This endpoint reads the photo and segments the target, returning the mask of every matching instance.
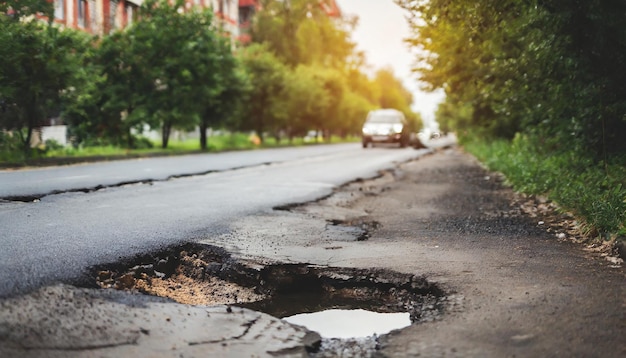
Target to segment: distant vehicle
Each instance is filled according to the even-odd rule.
[[[370,111],[362,128],[362,142],[363,148],[367,148],[369,144],[378,143],[397,143],[402,147],[406,147],[410,140],[408,128],[408,124],[403,113],[394,109],[381,109]]]
[[[419,138],[422,142],[427,142],[430,140],[437,139],[441,137],[441,134],[437,131],[433,131],[429,129],[426,128],[422,130],[417,134]]]

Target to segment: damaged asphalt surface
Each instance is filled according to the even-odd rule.
[[[0,357],[117,357],[296,356],[453,357],[622,357],[626,355],[626,270],[570,241],[560,239],[558,227],[548,231],[542,218],[524,215],[511,190],[504,188],[498,175],[486,172],[472,157],[454,148],[443,149],[397,166],[370,180],[358,180],[336,188],[331,195],[302,204],[285,205],[229,221],[228,228],[198,238],[195,242],[225,249],[233,260],[253,270],[280,264],[307,264],[312,267],[386,271],[423,278],[446,294],[441,314],[377,338],[376,343],[366,351],[341,347],[319,352],[320,335],[263,313],[233,306],[236,302],[214,306],[198,306],[176,303],[169,299],[110,289],[95,289],[95,282],[82,281],[83,288],[64,285],[47,286],[27,294],[9,297],[0,301]]]

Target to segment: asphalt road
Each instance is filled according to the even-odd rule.
[[[284,148],[213,154],[200,154],[103,162],[87,164],[39,168],[34,168],[23,170],[0,170],[0,198],[31,197],[40,197],[52,193],[74,190],[93,189],[102,186],[114,186],[123,183],[136,183],[146,181],[160,181],[179,176],[199,175],[213,172],[295,160],[336,153],[355,148],[355,144],[340,144],[289,148]]]
[[[3,201],[0,207],[0,298],[26,292],[54,282],[72,282],[81,278],[90,266],[111,262],[156,248],[193,240],[200,240],[230,231],[229,223],[247,216],[269,211],[275,206],[312,200],[329,194],[337,186],[356,179],[376,176],[378,171],[423,155],[427,150],[402,149],[381,147],[363,150],[358,143],[297,148],[122,161],[62,167],[0,172],[0,197],[36,196],[41,198],[31,202]],[[100,187],[105,188],[81,192],[71,190]]]

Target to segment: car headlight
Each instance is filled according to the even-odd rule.
[[[368,126],[364,126],[362,129],[363,134],[368,134],[368,135],[373,133],[373,132],[372,128]]]
[[[394,133],[401,133],[403,129],[403,125],[401,124],[394,124],[392,127]]]

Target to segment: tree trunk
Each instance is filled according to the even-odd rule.
[[[166,149],[168,145],[170,133],[171,131],[171,124],[169,121],[165,121],[163,125],[162,132],[162,149]]]
[[[131,128],[127,128],[126,132],[127,138],[127,144],[129,149],[133,149],[134,145],[134,138],[131,131]],[[126,118],[128,118],[132,113],[134,108],[132,106],[126,109]]]
[[[35,95],[31,102],[31,107],[25,110],[27,130],[26,132],[26,136],[23,135],[22,128],[18,128],[22,142],[24,154],[27,158],[31,156],[31,142],[34,130],[38,122],[37,118],[39,118],[37,109],[37,98],[39,98]]]
[[[27,130],[25,138],[24,135],[21,129],[18,129],[17,131],[21,141],[24,154],[26,157],[30,157],[31,152],[30,149],[30,144],[32,136],[33,128],[29,125],[27,129]]]
[[[128,128],[126,133],[127,137],[127,145],[129,149],[133,149],[134,145],[134,138],[131,132],[131,130],[132,129]]]
[[[202,151],[208,150],[207,149],[207,137],[206,133],[208,125],[207,124],[206,120],[202,119],[200,122],[199,128],[200,132],[200,147]]]

